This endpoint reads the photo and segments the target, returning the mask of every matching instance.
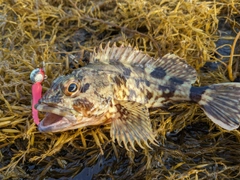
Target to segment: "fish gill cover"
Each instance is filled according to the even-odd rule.
[[[143,179],[240,179],[240,174],[240,142],[240,134],[238,130],[226,131],[212,123],[198,106],[187,103],[175,105],[166,110],[157,109],[150,112],[153,130],[160,146],[151,145],[152,149],[148,148],[128,151],[112,142],[109,133],[110,126],[97,126],[59,133],[40,133],[33,121],[31,113],[31,83],[29,75],[33,69],[44,66],[48,79],[43,82],[43,92],[47,90],[54,79],[88,63],[89,55],[95,47],[108,42],[120,44],[131,45],[140,49],[153,57],[161,57],[168,53],[173,53],[183,58],[198,71],[199,77],[196,86],[233,81],[239,81],[239,45],[238,41],[240,25],[240,4],[238,0],[227,1],[221,0],[216,1],[150,0],[125,0],[107,1],[68,0],[64,1],[52,0],[47,1],[41,0],[7,0],[1,1],[0,8],[1,45],[0,50],[0,172],[1,179],[51,179],[68,178],[83,179]]]

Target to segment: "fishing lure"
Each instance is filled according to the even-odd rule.
[[[44,69],[38,68],[32,71],[30,75],[30,79],[32,82],[33,83],[32,88],[32,114],[35,124],[37,124],[38,125],[40,121],[39,120],[38,114],[38,110],[36,110],[34,106],[38,103],[39,99],[41,99],[42,95],[42,87],[41,83],[46,79],[46,76],[43,70]]]

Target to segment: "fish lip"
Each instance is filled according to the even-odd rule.
[[[71,109],[67,109],[63,107],[59,106],[50,106],[46,104],[42,103],[38,103],[40,104],[36,104],[35,107],[38,111],[42,112],[46,112],[46,113],[45,117],[41,120],[38,126],[39,131],[42,132],[56,132],[61,131],[76,123],[77,122],[77,118],[72,114]],[[52,116],[50,115],[57,117],[58,120],[52,123],[45,125],[45,121],[47,121],[49,116]]]
[[[43,103],[39,103],[35,105],[35,109],[41,112],[53,113],[54,114],[60,115],[65,117],[69,116],[69,118],[74,115],[72,113],[71,110],[72,109],[68,109],[64,107],[60,106],[51,106],[47,104]]]

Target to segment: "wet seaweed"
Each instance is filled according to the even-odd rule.
[[[152,149],[148,148],[128,151],[112,142],[109,133],[109,126],[99,126],[58,133],[50,133],[44,134],[39,132],[31,117],[31,84],[29,76],[32,70],[38,67],[45,67],[48,78],[43,85],[44,92],[48,89],[53,79],[62,74],[66,74],[79,67],[88,64],[89,54],[100,44],[109,42],[135,46],[154,57],[160,57],[167,53],[173,53],[182,57],[199,72],[199,77],[196,86],[233,81],[239,77],[239,34],[240,24],[239,15],[240,3],[236,0],[230,2],[222,0],[217,1],[204,1],[198,0],[188,1],[148,0],[132,1],[122,0],[110,1],[68,0],[64,1],[56,0],[43,1],[39,0],[25,0],[15,1],[7,0],[0,3],[0,27],[1,31],[0,54],[0,179],[52,179],[64,178],[105,179],[143,179],[240,179],[239,159],[240,135],[238,130],[229,132],[218,127],[207,118],[197,105],[182,103],[166,109],[151,110],[152,127],[160,146],[151,145]],[[208,62],[218,62],[217,69],[205,71],[201,69]],[[225,31],[219,28],[220,19],[223,19],[231,33],[224,36]],[[226,46],[231,48],[231,54],[222,54],[217,50]],[[216,42],[222,39],[230,39],[229,43],[217,46]]]

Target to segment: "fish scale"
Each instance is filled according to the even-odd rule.
[[[130,46],[125,47],[123,46],[117,47],[116,45],[110,46],[108,42],[104,49],[101,44],[98,49],[95,49],[90,59],[90,64],[76,70],[71,74],[57,78],[36,106],[37,111],[46,112],[45,118],[40,122],[38,127],[41,132],[58,132],[97,125],[111,124],[110,135],[113,141],[117,140],[119,145],[123,145],[128,150],[130,145],[134,150],[137,143],[142,149],[144,144],[150,148],[149,142],[156,145],[158,144],[151,126],[151,122],[148,109],[165,107],[169,103],[177,103],[185,101],[198,104],[212,121],[221,127],[228,130],[232,130],[239,127],[240,113],[240,83],[225,83],[217,84],[201,87],[195,87],[191,85],[196,81],[197,74],[194,68],[190,66],[181,58],[173,54],[167,54],[161,58],[155,59],[144,53]]]

